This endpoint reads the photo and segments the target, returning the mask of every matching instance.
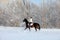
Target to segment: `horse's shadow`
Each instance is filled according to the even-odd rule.
[[[30,31],[30,28],[33,28],[34,27],[37,32],[37,29],[41,30],[40,29],[40,25],[38,23],[34,23],[32,24],[34,25],[30,26],[27,24],[29,23],[27,19],[26,18],[22,21],[26,23],[26,26],[25,31],[28,27]]]

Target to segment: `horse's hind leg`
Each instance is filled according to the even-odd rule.
[[[38,29],[40,30],[40,26]]]
[[[37,31],[37,28],[34,29]]]

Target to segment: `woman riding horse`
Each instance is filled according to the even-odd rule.
[[[30,17],[27,19],[29,23],[27,24],[30,26],[34,25],[33,24],[33,22],[32,17]]]
[[[29,28],[29,31],[31,27],[32,29],[34,27],[37,32],[37,29],[41,30],[40,29],[40,25],[37,23],[33,23],[33,25],[30,25],[27,19],[26,18],[22,21],[26,23],[26,28],[25,29]],[[29,24],[29,25],[28,26],[28,24]]]

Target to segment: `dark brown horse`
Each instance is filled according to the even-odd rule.
[[[34,27],[37,32],[37,29],[41,30],[40,29],[40,25],[37,23],[33,23],[33,25],[31,26],[27,24],[29,23],[27,19],[26,18],[22,21],[26,23],[26,28],[25,29],[29,28],[29,31],[31,27],[32,29]]]

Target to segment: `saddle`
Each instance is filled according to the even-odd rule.
[[[31,26],[34,24],[31,22],[29,22],[28,25]]]

